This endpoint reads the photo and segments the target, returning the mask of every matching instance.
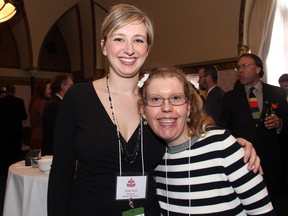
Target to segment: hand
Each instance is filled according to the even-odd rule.
[[[279,117],[275,115],[271,115],[271,116],[266,117],[264,123],[265,127],[268,129],[272,129],[276,128],[276,129],[280,127],[282,125],[282,121]]]
[[[244,155],[244,162],[247,163],[249,158],[248,169],[248,170],[252,170],[253,168],[253,172],[256,173],[259,171],[259,172],[262,176],[264,173],[262,168],[260,164],[260,159],[257,154],[255,149],[252,144],[248,141],[242,138],[237,138],[238,143],[243,147],[244,147],[245,152]]]

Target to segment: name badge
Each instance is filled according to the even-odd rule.
[[[144,208],[142,207],[134,209],[132,209],[128,210],[124,212],[122,212],[122,216],[145,216],[144,212]]]
[[[146,198],[147,180],[147,176],[117,176],[116,196],[116,200],[122,200],[137,199],[141,199]]]

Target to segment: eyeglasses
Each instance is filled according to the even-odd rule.
[[[253,65],[257,65],[252,63],[251,64],[245,63],[241,65],[236,65],[236,67],[234,69],[237,73],[241,68],[245,69],[249,68],[249,66]]]
[[[145,99],[144,100],[144,104],[148,106],[154,107],[158,107],[162,106],[165,100],[168,100],[171,105],[176,106],[180,106],[184,104],[188,101],[188,97],[183,94],[178,94],[180,95],[172,95],[171,97],[167,98],[163,98],[159,96],[155,96]]]

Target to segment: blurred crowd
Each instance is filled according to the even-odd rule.
[[[42,155],[52,155],[52,150],[53,130],[59,106],[66,92],[73,83],[73,81],[71,77],[67,75],[58,75],[52,80],[39,81],[37,84],[29,102],[29,106],[27,110],[25,106],[24,99],[16,96],[16,87],[13,85],[4,86],[0,88],[0,129],[1,133],[0,138],[0,171],[1,179],[6,179],[9,166],[14,163],[25,158],[25,154],[29,152],[29,149],[42,149]],[[29,130],[23,127],[23,121],[29,119],[30,124]],[[22,148],[26,146],[29,148]]]

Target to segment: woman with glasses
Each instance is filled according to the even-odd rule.
[[[157,193],[163,215],[275,215],[265,184],[261,175],[248,170],[247,165],[243,162],[244,150],[237,144],[237,140],[226,130],[215,127],[212,118],[207,116],[203,111],[201,98],[191,87],[185,76],[178,68],[160,67],[147,72],[145,81],[140,90],[142,98],[139,103],[142,116],[155,133],[165,141],[167,145],[166,152],[162,160],[155,170]]]
[[[111,8],[101,27],[101,41],[102,51],[108,61],[108,75],[98,80],[73,85],[67,93],[61,105],[55,130],[53,154],[53,161],[50,173],[48,191],[48,216],[72,216],[76,215],[95,216],[143,215],[150,216],[159,216],[160,210],[157,199],[154,177],[154,170],[162,158],[166,145],[147,127],[143,127],[138,107],[139,94],[138,90],[139,72],[149,53],[153,43],[153,27],[151,22],[144,12],[134,6],[123,4],[119,4]],[[254,152],[251,159],[252,165],[256,157]],[[256,160],[256,170],[259,165],[259,160]]]

